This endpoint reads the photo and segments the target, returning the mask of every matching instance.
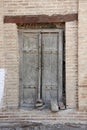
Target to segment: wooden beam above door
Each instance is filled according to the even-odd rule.
[[[78,20],[78,14],[68,14],[64,15],[51,15],[53,16],[45,15],[33,15],[19,16],[5,16],[4,19],[4,23],[21,23],[19,24],[28,23],[51,23],[64,22],[68,22],[76,20]]]

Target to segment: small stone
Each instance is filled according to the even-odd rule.
[[[42,107],[43,105],[43,104],[42,100],[37,100],[36,103],[36,107]]]
[[[51,99],[51,111],[54,112],[58,112],[59,108],[58,109],[58,104],[56,100]]]
[[[65,106],[63,102],[59,102],[59,106],[60,110],[64,110],[65,108]]]

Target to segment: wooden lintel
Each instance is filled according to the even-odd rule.
[[[24,16],[5,16],[4,19],[4,23],[21,23],[19,24],[28,23],[52,23],[63,22],[67,22],[71,21],[78,20],[78,14],[68,14],[64,15],[54,15],[50,16],[46,15],[35,15],[31,16],[33,15],[26,16],[28,15]]]

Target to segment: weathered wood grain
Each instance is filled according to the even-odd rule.
[[[67,22],[71,21],[78,20],[78,14],[68,14],[64,15],[51,15],[53,16],[45,15],[35,15],[21,16],[23,15],[19,16],[5,16],[4,19],[4,23],[22,23],[20,24],[25,23],[52,23],[63,22]]]

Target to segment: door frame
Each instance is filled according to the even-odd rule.
[[[27,32],[31,33],[29,32],[34,33],[44,33],[42,32],[47,33],[58,33],[59,37],[59,44],[58,48],[59,46],[58,51],[59,51],[58,60],[60,63],[58,67],[58,84],[59,82],[58,91],[58,102],[62,101],[63,99],[62,100],[63,96],[63,93],[62,95],[63,91],[63,29],[18,29],[19,40],[19,44],[20,44],[21,41],[22,43],[22,39],[20,39],[23,38],[23,33],[29,33]],[[22,98],[21,100],[22,94],[21,93],[23,92],[20,92],[24,90],[23,89],[20,85],[20,81],[19,84],[19,105],[21,108],[21,103],[23,108],[24,107],[26,106],[24,105],[22,103]],[[21,68],[19,66],[19,72]],[[19,49],[20,49],[20,45],[19,45]],[[19,37],[21,36],[21,38]],[[20,58],[19,59],[20,61]],[[20,77],[19,78],[20,80]]]

